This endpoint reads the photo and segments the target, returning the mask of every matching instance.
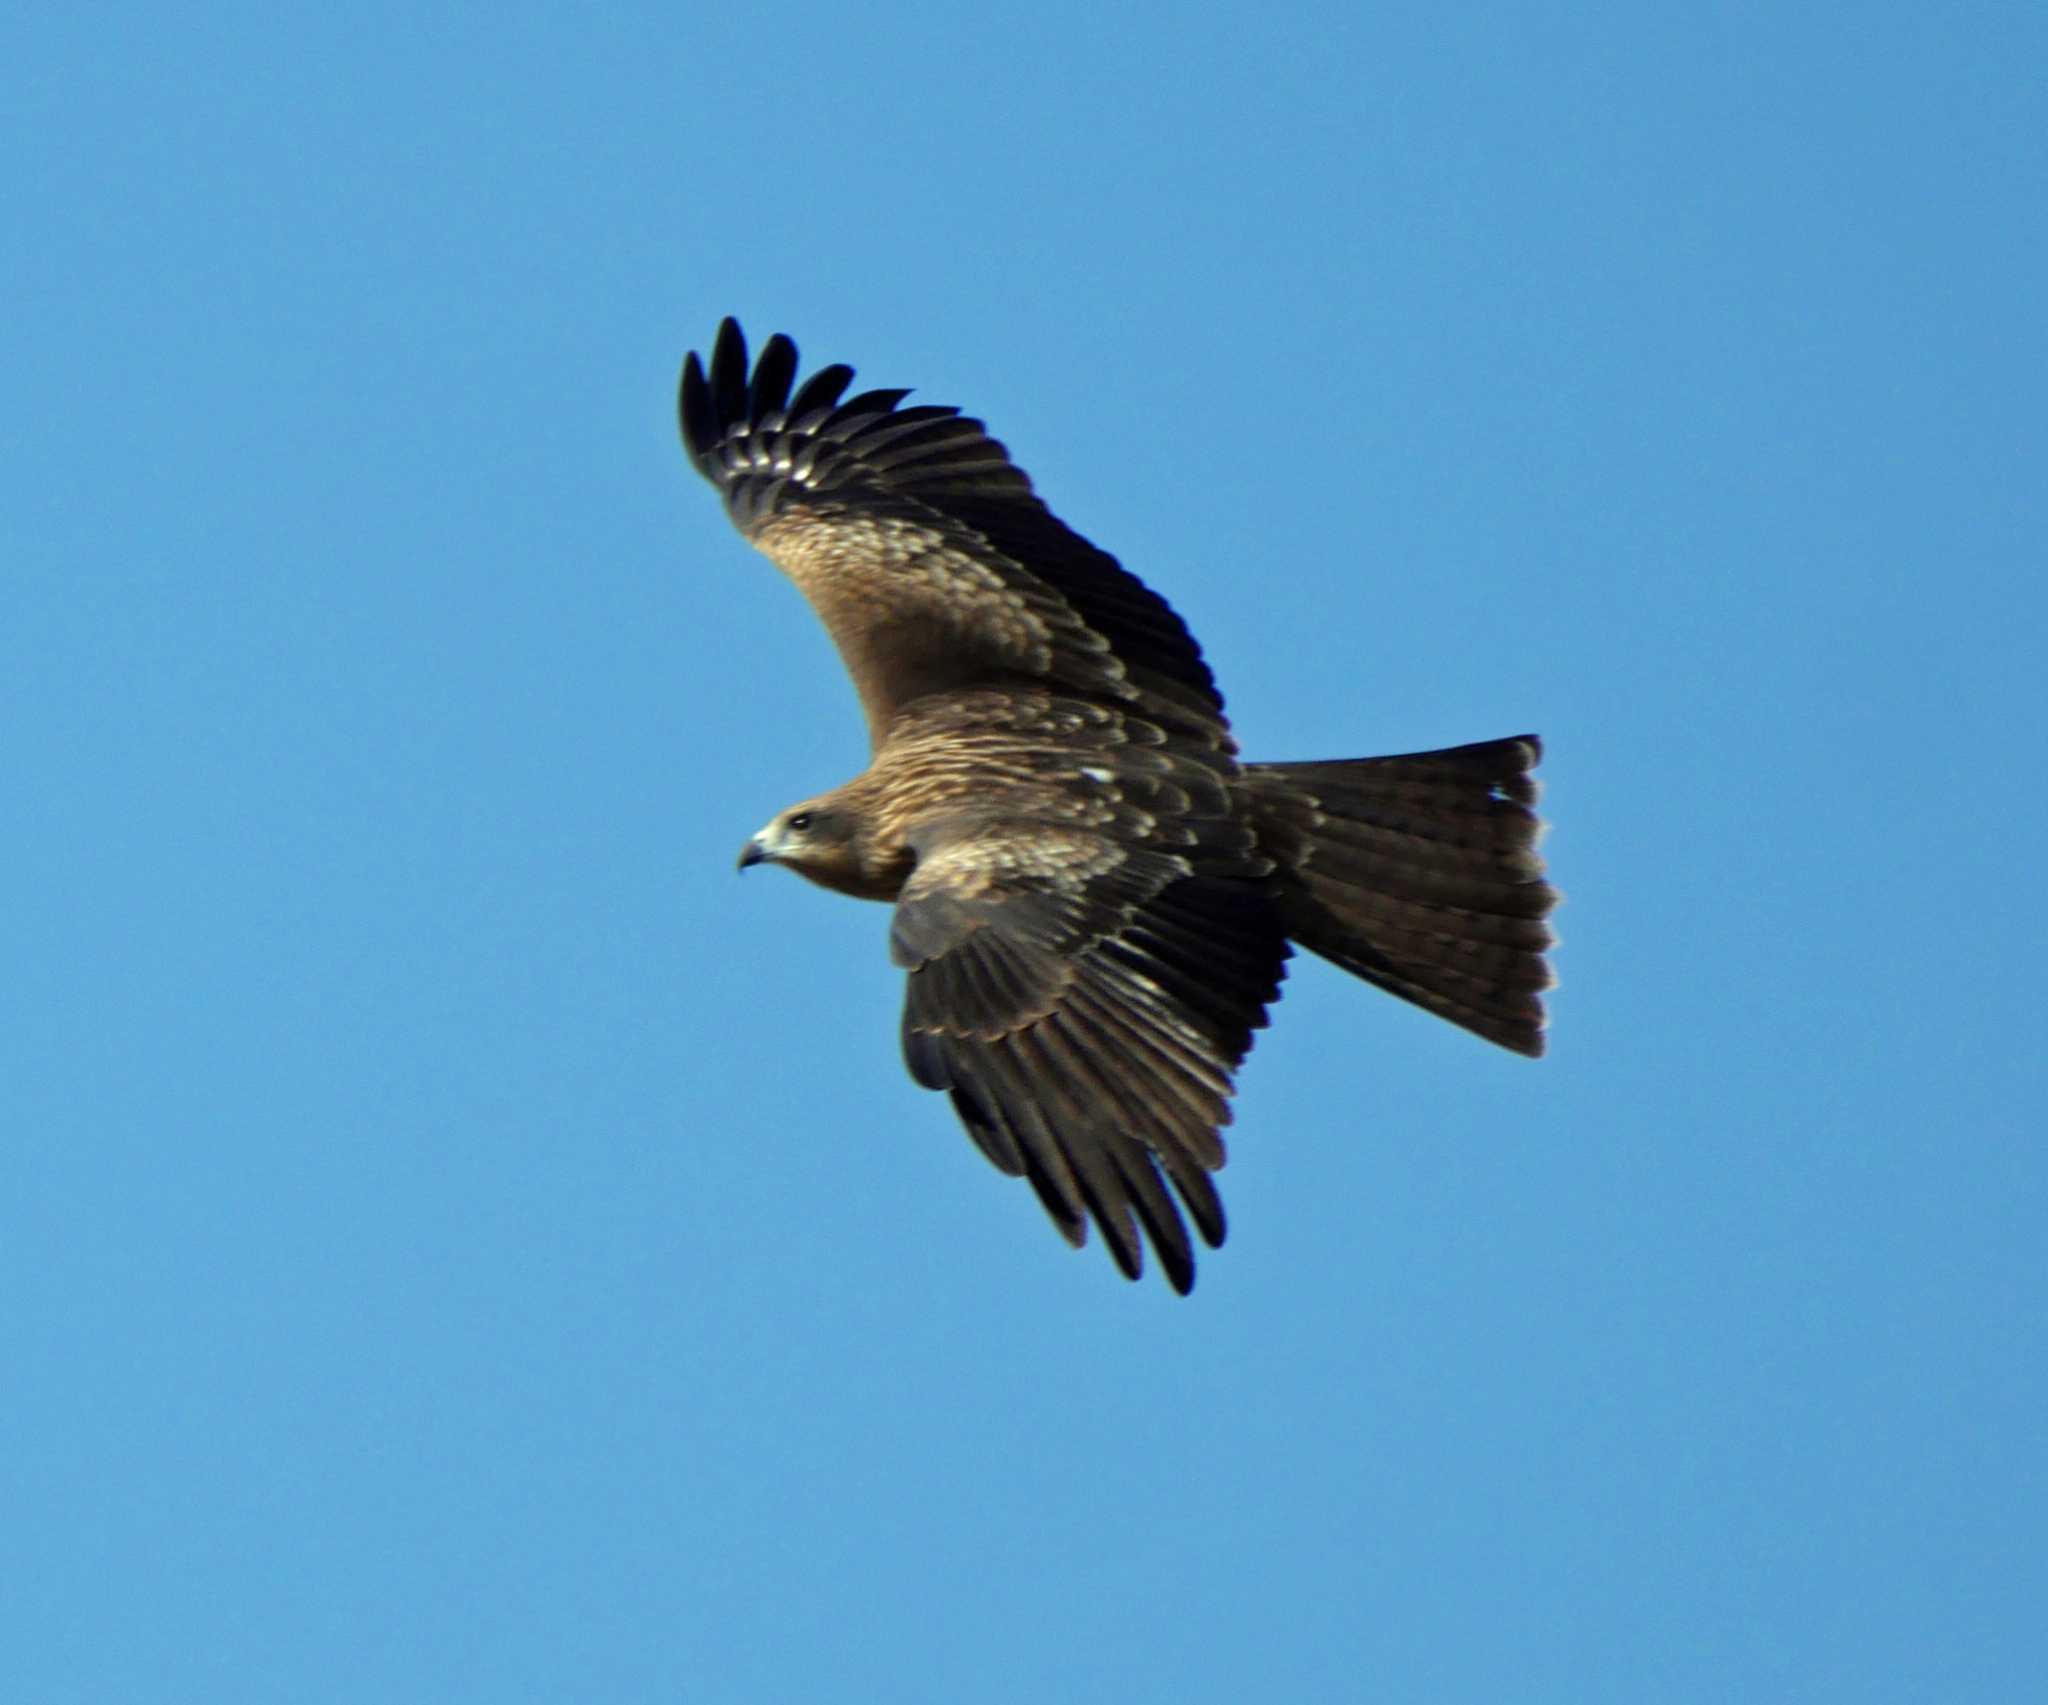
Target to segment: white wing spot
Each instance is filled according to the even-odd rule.
[[[1105,768],[1094,766],[1085,765],[1080,767],[1080,774],[1089,779],[1102,784],[1108,784],[1114,780],[1113,772]]]

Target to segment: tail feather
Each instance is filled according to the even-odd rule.
[[[1247,766],[1245,774],[1262,845],[1279,865],[1283,916],[1292,939],[1347,970],[1514,1051],[1536,1056],[1544,1050],[1542,991],[1555,982],[1543,955],[1555,939],[1545,920],[1559,899],[1534,848],[1543,827],[1532,809],[1539,787],[1530,773],[1541,757],[1540,740],[1524,736],[1429,752],[1363,760]]]

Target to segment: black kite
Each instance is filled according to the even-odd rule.
[[[740,327],[726,320],[707,368],[693,352],[683,368],[679,409],[685,446],[743,534],[789,575],[823,618],[852,675],[868,722],[873,762],[858,778],[784,811],[748,842],[740,863],[780,862],[830,889],[895,904],[891,952],[909,974],[903,1048],[916,1082],[947,1093],[980,1150],[1003,1172],[1026,1177],[1064,1237],[1079,1246],[1092,1218],[1125,1275],[1140,1275],[1142,1228],[1176,1291],[1193,1285],[1193,1247],[1174,1192],[1208,1245],[1221,1245],[1226,1222],[1210,1173],[1222,1166],[1233,1076],[1278,994],[1291,942],[1512,1051],[1540,1054],[1553,891],[1536,852],[1534,735],[1403,756],[1296,764],[1240,764],[1211,673],[1183,623],[1161,598],[1053,515],[981,422],[880,389],[845,398],[853,370],[834,364],[796,386],[797,349],[774,336],[751,369]]]

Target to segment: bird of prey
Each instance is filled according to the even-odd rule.
[[[1538,738],[1528,735],[1401,756],[1300,763],[1241,763],[1210,671],[1185,625],[1161,597],[1053,515],[984,424],[950,407],[904,406],[905,390],[849,391],[853,370],[832,364],[797,384],[797,347],[775,335],[751,367],[741,328],[727,318],[707,364],[691,352],[680,377],[684,445],[743,535],[792,578],[825,623],[854,681],[872,742],[872,763],[853,780],[788,807],[746,842],[739,864],[779,863],[830,889],[894,905],[890,951],[908,975],[902,1046],[915,1082],[947,1093],[971,1137],[995,1167],[1026,1179],[1062,1235],[1079,1247],[1092,1221],[1123,1274],[1139,1277],[1147,1240],[1175,1291],[1192,1288],[1195,1257],[1187,1220],[1211,1248],[1223,1242],[1225,1217],[1211,1174],[1223,1165],[1234,1075],[1277,996],[1292,943],[1509,1050],[1541,1054],[1553,891],[1535,850]]]

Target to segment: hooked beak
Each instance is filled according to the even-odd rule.
[[[751,837],[744,845],[738,859],[737,869],[742,872],[749,867],[767,861],[769,856],[762,847],[759,836]]]

